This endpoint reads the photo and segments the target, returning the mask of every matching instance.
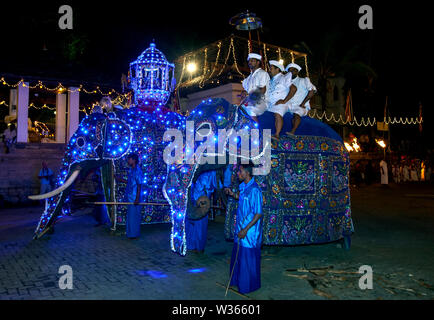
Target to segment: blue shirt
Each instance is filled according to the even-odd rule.
[[[137,190],[137,186],[142,184],[143,175],[141,170],[139,166],[136,166],[134,169],[130,167],[130,170],[128,174],[127,184],[125,192],[125,201],[128,202],[133,202],[136,200]],[[139,202],[141,199],[141,195],[139,195]]]
[[[216,188],[217,186],[216,172],[214,171],[209,171],[201,174],[198,178],[192,189],[192,199],[195,203],[201,196],[205,195],[209,198]]]
[[[232,171],[231,169],[232,165],[228,165],[225,170],[224,175],[224,180],[223,185],[226,189],[226,187],[230,187],[231,183]]]
[[[240,245],[247,248],[260,248],[262,241],[262,217],[258,220],[256,224],[251,227],[247,233],[246,237],[243,239],[238,239],[238,233],[248,225],[253,219],[256,214],[263,215],[262,209],[263,199],[261,190],[253,178],[246,184],[242,182],[239,187],[240,192],[239,199],[238,209],[236,217],[236,224],[235,228],[234,241],[237,242],[240,240]]]
[[[39,173],[39,176],[52,176],[53,174],[52,170],[48,168],[46,169],[42,168]],[[50,182],[49,178],[42,178],[41,180],[40,178],[40,183],[43,184],[50,184]]]

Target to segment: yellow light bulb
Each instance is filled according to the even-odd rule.
[[[196,63],[192,62],[193,63],[189,63],[187,66],[187,71],[192,74],[192,73],[196,72],[197,68],[197,67]]]

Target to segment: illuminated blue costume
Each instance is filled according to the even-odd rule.
[[[234,236],[234,243],[230,266],[230,272],[234,269],[231,281],[231,285],[237,286],[240,293],[248,293],[259,289],[261,285],[260,268],[260,260],[261,254],[260,250],[262,242],[262,216],[249,230],[245,238],[241,239],[237,238],[238,233],[248,225],[253,219],[256,214],[263,215],[262,208],[263,202],[262,191],[253,178],[247,184],[243,182],[239,187],[240,192],[238,209],[236,217],[236,224]]]
[[[126,226],[126,234],[128,238],[135,238],[140,235],[141,215],[141,209],[139,205],[128,205],[127,217]],[[142,180],[143,174],[138,164],[135,168],[131,168],[128,174],[128,178],[125,193],[125,202],[134,202],[136,198],[137,194],[137,187],[142,184]],[[141,201],[141,195],[139,195],[139,201]]]

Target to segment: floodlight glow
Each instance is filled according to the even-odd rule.
[[[193,73],[197,71],[197,67],[196,63],[192,63],[194,62],[190,63],[187,66],[187,71],[192,74]]]

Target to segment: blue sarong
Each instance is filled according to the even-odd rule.
[[[234,242],[231,259],[230,266],[230,273],[234,267],[234,269],[230,285],[238,286],[238,291],[243,294],[258,290],[261,286],[261,278],[260,263],[261,253],[260,248],[250,248],[244,247],[240,245],[238,251],[238,258],[237,255],[237,248],[238,244]]]
[[[141,218],[141,207],[138,205],[129,205],[127,210],[126,229],[126,236],[129,238],[135,238],[140,236]]]
[[[198,220],[194,220],[186,218],[185,221],[186,241],[188,250],[194,250],[203,251],[205,247],[207,238],[208,216],[206,216]],[[199,198],[205,194],[208,198],[213,193],[217,186],[216,173],[215,171],[209,171],[201,174],[194,185],[192,187],[192,196],[191,200],[194,206]]]
[[[135,238],[140,236],[141,216],[141,206],[137,205],[128,205],[127,211],[126,224],[126,236],[129,238]],[[133,202],[136,200],[137,190],[137,186],[142,184],[143,174],[139,166],[135,167],[136,168],[131,168],[128,174],[128,179],[126,188],[125,193],[125,202]],[[142,195],[139,195],[139,201],[141,201]]]
[[[207,238],[208,216],[206,216],[201,219],[197,220],[186,219],[185,223],[186,237],[187,246],[188,250],[194,250],[203,251],[205,247]]]
[[[240,190],[239,203],[236,219],[236,224],[234,236],[234,245],[231,258],[230,273],[234,269],[231,281],[231,285],[236,285],[241,293],[247,293],[257,290],[261,287],[260,274],[260,262],[262,238],[262,217],[258,220],[256,224],[251,227],[243,239],[238,239],[238,233],[248,225],[253,219],[256,214],[263,214],[262,208],[263,202],[262,192],[260,188],[253,178],[248,183],[242,182],[239,187]],[[236,255],[238,244],[239,242],[238,256]]]

